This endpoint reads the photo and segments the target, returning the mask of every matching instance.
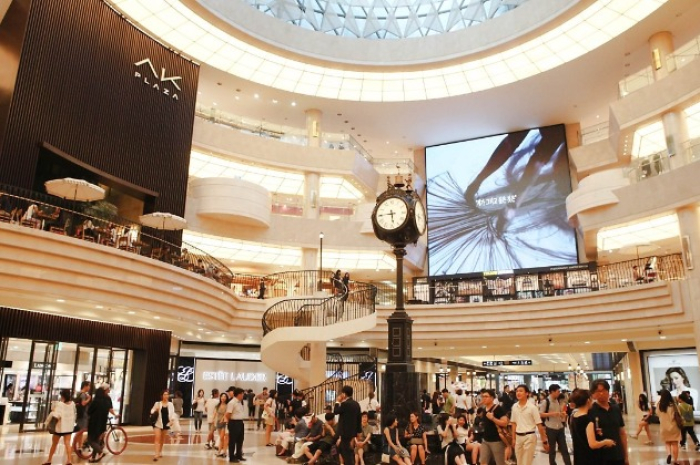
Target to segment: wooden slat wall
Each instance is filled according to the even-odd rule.
[[[182,215],[184,210],[199,67],[167,49],[133,26],[100,0],[32,0],[28,27],[22,52],[17,80],[0,155],[0,182],[31,189],[38,159],[40,143],[46,142],[80,160],[117,177],[160,193],[154,209]],[[134,77],[134,72],[140,70],[152,84],[158,82],[146,65],[137,68],[134,63],[150,57],[158,74],[164,67],[166,76],[182,76],[177,102]],[[170,82],[164,82],[161,87],[174,88]]]
[[[158,399],[160,391],[167,386],[169,356],[171,336],[171,332],[80,319],[76,319],[44,313],[0,307],[0,338],[7,337],[36,340],[55,341],[80,344],[91,346],[110,347],[144,351],[146,353],[145,384],[140,418],[136,418],[136,411],[131,421],[141,425],[147,418],[154,399]]]

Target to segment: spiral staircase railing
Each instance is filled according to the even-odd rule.
[[[366,374],[376,372],[376,358],[365,355],[354,355],[346,356],[336,353],[328,353],[327,358],[327,365],[335,368],[327,379],[318,385],[301,390],[307,403],[308,412],[322,413],[326,405],[333,404],[338,394],[344,385],[349,385],[353,387],[355,400],[361,400],[367,397],[369,392],[375,390],[375,380]],[[366,371],[361,369],[363,365],[368,363],[374,367],[374,371]],[[356,372],[346,376],[352,365],[356,366]]]
[[[373,284],[351,281],[348,287],[342,286],[342,292],[335,293],[329,296],[296,298],[284,299],[272,305],[264,314],[262,320],[262,326],[264,335],[278,328],[293,327],[322,327],[371,315],[375,312],[375,302],[376,288]],[[326,282],[331,283],[333,275],[331,271],[324,271],[319,281],[317,271],[296,272],[307,283],[312,283],[313,287],[305,290],[312,292]],[[270,275],[265,279],[288,279],[289,273],[280,273],[276,275]]]

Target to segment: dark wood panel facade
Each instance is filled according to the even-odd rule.
[[[32,188],[42,144],[48,144],[77,159],[117,178],[158,193],[153,209],[183,215],[184,211],[199,66],[174,53],[133,26],[101,0],[32,0],[10,111],[0,151],[0,182],[27,188]]]
[[[167,387],[171,333],[167,331],[133,327],[96,321],[77,319],[43,313],[0,307],[0,338],[8,337],[35,340],[55,341],[93,346],[129,349],[134,351],[133,368],[132,399],[131,404],[134,413],[139,412],[131,421],[136,424],[145,424],[154,401],[158,399],[160,391]]]

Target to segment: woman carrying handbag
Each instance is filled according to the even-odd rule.
[[[64,446],[66,453],[66,464],[71,465],[72,459],[71,436],[74,430],[76,419],[76,408],[71,399],[71,392],[67,389],[60,390],[60,401],[54,403],[53,409],[49,414],[46,420],[47,428],[52,435],[52,442],[47,461],[42,465],[51,465],[53,456],[57,448],[59,440],[63,437]]]

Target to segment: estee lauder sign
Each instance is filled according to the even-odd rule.
[[[264,383],[262,382],[267,382],[267,377],[266,373],[260,372],[240,372],[218,371],[213,372],[205,371],[202,374],[202,380],[207,381],[226,381],[257,382]]]
[[[177,82],[181,80],[182,76],[174,76],[166,77],[166,72],[165,68],[161,68],[160,76],[157,72],[150,58],[145,59],[134,63],[134,64],[137,69],[134,73],[134,77],[140,80],[146,85],[175,101],[179,101],[179,97],[178,93],[181,89]],[[147,64],[152,74],[153,78],[147,73],[142,73],[143,65]],[[170,83],[173,88],[165,85],[165,83]]]

